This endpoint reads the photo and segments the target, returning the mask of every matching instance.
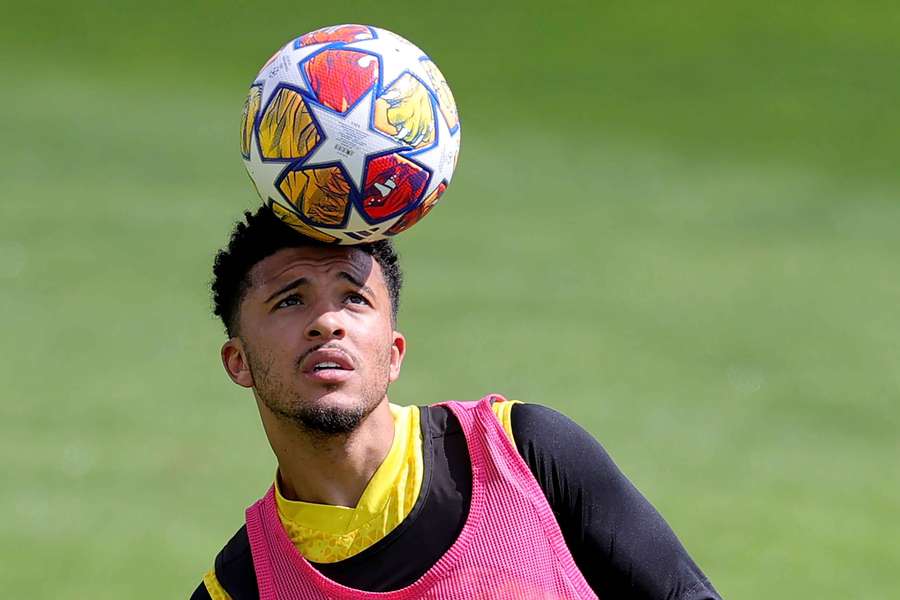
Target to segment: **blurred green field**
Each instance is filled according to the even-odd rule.
[[[463,122],[462,155],[452,187],[432,216],[398,240],[407,276],[400,325],[411,345],[403,375],[390,397],[402,404],[477,397],[489,391],[557,407],[590,428],[662,513],[727,598],[894,598],[900,586],[900,280],[896,274],[900,250],[900,80],[894,75],[900,59],[900,6],[887,2],[708,3],[695,1],[611,7],[586,3],[324,4],[314,12],[296,3],[116,3],[33,3],[7,7],[0,28],[0,83],[4,93],[0,228],[0,467],[0,581],[8,598],[185,598],[271,477],[274,464],[250,397],[227,380],[218,361],[221,327],[209,314],[210,262],[240,211],[256,203],[238,154],[238,119],[246,88],[262,60],[290,37],[325,24],[362,21],[393,29],[430,51],[454,89]]]

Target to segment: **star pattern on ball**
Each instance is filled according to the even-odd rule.
[[[304,168],[316,166],[338,164],[342,167],[357,193],[361,193],[367,161],[369,157],[408,147],[407,145],[377,131],[370,126],[374,96],[374,89],[370,89],[347,113],[337,113],[326,107],[313,102],[308,102],[308,107],[316,123],[322,139],[302,164]]]
[[[429,169],[431,175],[422,197],[426,198],[444,181],[449,183],[456,163],[456,159],[459,149],[459,134],[460,130],[458,127],[455,133],[451,133],[447,125],[446,120],[440,111],[436,111],[437,115],[436,120],[437,129],[435,142],[428,148],[415,153],[402,155]]]
[[[371,39],[357,41],[345,45],[342,49],[354,49],[372,53],[380,57],[379,64],[381,72],[382,89],[386,90],[407,71],[421,81],[429,90],[431,86],[427,85],[430,80],[428,74],[425,70],[422,59],[428,59],[419,49],[404,40],[388,35],[378,30],[379,37]]]
[[[287,82],[304,91],[311,92],[301,71],[301,63],[310,56],[333,44],[330,43],[319,43],[293,49],[293,40],[280,50],[276,58],[269,64],[261,70],[257,78],[257,83],[262,82],[261,97],[261,109],[265,110],[268,102],[277,87],[281,83]]]

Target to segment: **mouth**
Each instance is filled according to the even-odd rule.
[[[350,378],[355,369],[352,358],[345,352],[337,348],[321,348],[311,352],[304,357],[300,364],[301,371],[305,377],[314,381],[324,383],[340,383]]]
[[[334,362],[324,361],[326,362],[321,362],[315,365],[312,370],[317,372],[322,370],[343,369],[338,363]]]

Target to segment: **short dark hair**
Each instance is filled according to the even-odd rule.
[[[213,313],[221,319],[229,338],[237,335],[237,324],[240,305],[251,284],[249,273],[256,264],[282,249],[288,248],[329,245],[304,236],[284,223],[267,206],[262,206],[254,213],[244,211],[244,220],[236,223],[226,248],[221,249],[215,256],[211,287],[213,303]],[[381,267],[390,297],[392,319],[396,322],[398,312],[402,277],[398,256],[391,239],[384,239],[375,242],[360,244],[354,247],[372,256]]]

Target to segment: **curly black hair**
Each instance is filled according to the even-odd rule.
[[[302,235],[285,224],[267,206],[262,206],[254,213],[244,211],[244,221],[238,221],[232,232],[227,246],[216,254],[213,266],[213,280],[211,284],[214,314],[222,319],[227,336],[232,337],[238,334],[237,327],[240,304],[250,286],[249,273],[257,263],[285,248],[328,245]],[[391,302],[392,319],[396,322],[398,312],[402,277],[398,256],[391,240],[386,239],[354,246],[373,257],[382,269]]]

